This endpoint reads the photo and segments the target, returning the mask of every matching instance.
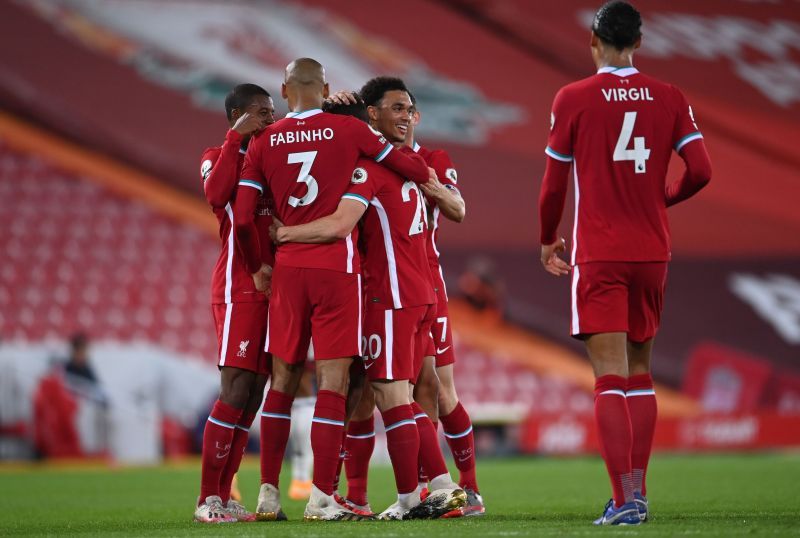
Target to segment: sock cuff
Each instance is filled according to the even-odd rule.
[[[252,425],[256,417],[257,413],[253,412],[243,412],[237,424],[239,426],[244,429],[249,429]]]
[[[341,394],[331,391],[324,390],[318,392],[314,413],[314,417],[313,421],[318,422],[322,419],[329,419],[338,422],[344,422],[346,413],[345,404],[346,406],[346,398]]]
[[[291,409],[294,397],[282,392],[271,389],[268,392],[264,403],[263,410],[265,412],[277,413],[289,415],[291,413]]]
[[[416,427],[416,422],[414,420],[414,414],[412,410],[412,406],[405,404],[407,405],[400,405],[384,411],[381,414],[384,424],[387,429],[400,426],[405,422],[409,424],[414,424]]]
[[[369,434],[374,433],[374,415],[372,415],[368,418],[363,420],[355,421],[357,420],[351,420],[348,425],[347,432],[350,435],[365,435]]]
[[[653,381],[651,374],[647,373],[645,374],[640,374],[629,377],[627,381],[627,391],[636,390],[649,390],[654,388]]]
[[[237,409],[219,400],[217,400],[214,405],[209,416],[209,419],[215,419],[211,421],[217,423],[222,426],[232,428],[238,423],[243,411],[242,409]]]
[[[595,384],[595,396],[598,396],[602,394],[617,394],[624,397],[627,389],[627,379],[623,377],[615,375],[605,375],[597,378]]]

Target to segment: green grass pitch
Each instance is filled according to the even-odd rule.
[[[199,482],[199,462],[148,468],[127,468],[115,469],[0,466],[0,535],[185,536],[215,535],[224,536],[339,537],[510,537],[530,535],[569,535],[628,534],[640,536],[713,535],[800,535],[800,454],[759,455],[656,456],[652,462],[649,481],[652,521],[639,527],[617,528],[594,528],[590,521],[599,515],[610,492],[601,460],[593,458],[479,460],[479,479],[488,511],[486,517],[435,521],[306,523],[302,521],[303,503],[284,501],[289,522],[237,524],[206,526],[190,522]],[[382,509],[394,500],[392,470],[379,466],[370,473],[370,493],[373,509]],[[254,509],[258,483],[258,461],[247,459],[239,476],[247,508]],[[288,476],[284,475],[282,489],[288,488]]]

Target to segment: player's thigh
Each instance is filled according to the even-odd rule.
[[[653,338],[656,334],[660,325],[664,294],[667,276],[667,262],[659,263],[640,263],[630,264],[629,315],[629,340],[638,343],[643,343]]]
[[[361,305],[362,301],[361,282],[361,275],[321,269],[307,269],[309,281],[309,295],[313,308],[311,315],[311,329],[313,341],[315,361],[359,356],[361,345],[362,321]]]
[[[268,373],[268,363],[264,348],[267,324],[268,305],[264,302],[221,304],[213,305],[217,324],[217,332],[219,340],[219,353],[218,366],[235,368],[262,375]]]
[[[435,357],[435,344],[432,334],[433,326],[435,322],[437,309],[435,304],[417,307],[423,312],[414,335],[413,364],[414,376],[411,380],[412,383],[417,383],[418,378],[423,367],[423,362],[426,357]]]
[[[590,334],[620,332],[626,333],[628,329],[628,277],[626,264],[614,262],[593,262],[576,265],[573,270],[571,292],[571,306],[572,312],[571,335],[585,339]]]
[[[369,381],[390,380],[411,380],[414,375],[414,340],[419,327],[423,320],[426,312],[424,307],[411,307],[397,310],[389,309],[369,308],[365,311],[363,345],[364,365]]]
[[[437,368],[455,363],[455,355],[453,347],[453,343],[452,328],[450,323],[447,299],[443,298],[443,294],[439,294],[438,301],[436,308],[436,317],[431,328],[432,341],[435,348],[434,350]]]
[[[306,361],[311,334],[311,305],[308,293],[309,280],[305,268],[285,267],[277,263],[272,276],[272,293],[270,298],[266,348],[273,356],[273,360],[281,360],[289,364],[297,364]]]

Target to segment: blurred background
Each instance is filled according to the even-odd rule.
[[[153,463],[197,452],[198,438],[218,388],[217,345],[210,308],[210,274],[220,248],[215,219],[202,196],[199,157],[204,148],[221,144],[227,128],[222,99],[234,84],[253,81],[272,92],[280,117],[287,111],[279,91],[285,65],[296,57],[311,56],[325,64],[332,89],[356,89],[378,73],[401,76],[416,95],[423,116],[417,139],[425,146],[447,149],[456,165],[468,210],[464,224],[443,223],[440,244],[456,341],[456,386],[475,424],[480,454],[579,454],[597,450],[592,424],[593,378],[580,343],[569,338],[569,282],[546,275],[539,263],[537,202],[552,99],[560,86],[593,73],[588,28],[600,1],[408,0],[399,4],[369,0],[226,1],[222,0],[8,0],[0,3],[0,376],[0,459],[97,458],[120,463]],[[654,366],[661,417],[656,433],[656,449],[671,451],[765,450],[800,445],[800,24],[800,3],[795,0],[638,0],[645,21],[643,46],[635,57],[638,69],[682,87],[692,104],[714,164],[713,182],[694,199],[670,210],[673,250],[663,322],[655,349]],[[560,232],[569,238],[572,215],[568,208]],[[674,158],[671,179],[681,172],[682,162]]]

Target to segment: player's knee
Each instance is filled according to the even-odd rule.
[[[248,404],[250,400],[250,389],[234,384],[226,386],[223,386],[220,392],[220,400],[226,404],[237,409],[244,409]]]

